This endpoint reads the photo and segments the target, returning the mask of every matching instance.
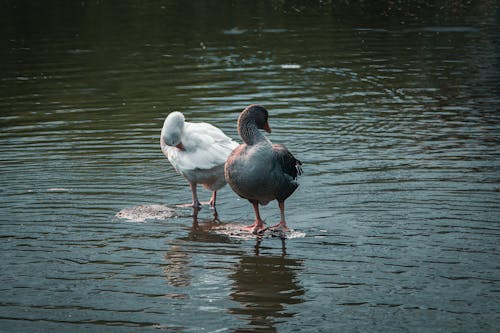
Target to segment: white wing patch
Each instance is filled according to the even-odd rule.
[[[207,123],[192,123],[186,122],[181,140],[185,150],[180,150],[176,148],[167,146],[161,149],[168,154],[166,154],[169,160],[179,173],[183,170],[208,169],[224,164],[228,156],[239,144],[228,137],[219,129]]]

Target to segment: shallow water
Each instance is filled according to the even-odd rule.
[[[4,43],[0,65],[0,203],[1,215],[0,332],[142,332],[162,330],[170,332],[279,331],[346,331],[397,332],[405,331],[494,332],[499,326],[500,149],[498,6],[490,1],[430,11],[417,8],[384,11],[383,5],[351,11],[345,8],[329,12],[323,7],[307,11],[298,2],[194,3],[122,1],[114,5],[100,1],[68,3],[28,1],[2,4],[0,34]],[[219,223],[212,221],[212,212],[205,206],[195,219],[190,209],[180,206],[190,201],[189,187],[161,154],[158,140],[164,117],[173,110],[182,111],[190,121],[209,121],[237,140],[236,121],[239,112],[250,103],[261,103],[270,110],[271,140],[285,144],[305,164],[300,188],[286,201],[287,220],[294,233],[284,241],[278,237],[242,237],[230,228],[252,223],[252,206],[225,187],[218,195]],[[279,221],[278,206],[274,201],[260,211],[269,225]],[[138,216],[115,216],[151,205]],[[201,200],[209,200],[210,194],[200,188]]]

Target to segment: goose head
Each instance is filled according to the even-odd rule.
[[[238,130],[239,134],[243,137],[249,129],[255,128],[262,129],[268,133],[271,133],[271,128],[268,121],[269,117],[269,113],[267,111],[263,106],[257,104],[253,104],[246,107],[240,115],[238,119]]]
[[[175,111],[169,114],[165,120],[162,130],[162,139],[165,144],[169,146],[175,147],[184,151],[184,147],[182,141],[182,135],[184,128],[185,123],[185,119],[184,115],[180,112]]]

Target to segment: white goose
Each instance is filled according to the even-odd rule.
[[[209,202],[210,206],[215,209],[216,199],[216,191],[223,187],[226,183],[224,175],[224,165],[229,155],[238,144],[226,135],[219,129],[207,123],[196,123],[186,122],[184,115],[180,112],[172,112],[166,118],[161,132],[160,143],[161,149],[172,165],[182,176],[188,180],[192,193],[192,208],[199,209],[201,205],[197,195],[197,184],[201,184],[213,193]]]

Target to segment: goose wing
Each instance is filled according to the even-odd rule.
[[[303,174],[302,166],[302,162],[294,157],[290,151],[282,144],[273,144],[272,147],[275,159],[280,166],[283,171],[294,179]]]
[[[178,151],[176,164],[182,169],[190,170],[195,169],[209,169],[224,164],[232,150],[239,145],[226,135],[219,129],[207,123],[186,123],[182,139],[185,151]]]

